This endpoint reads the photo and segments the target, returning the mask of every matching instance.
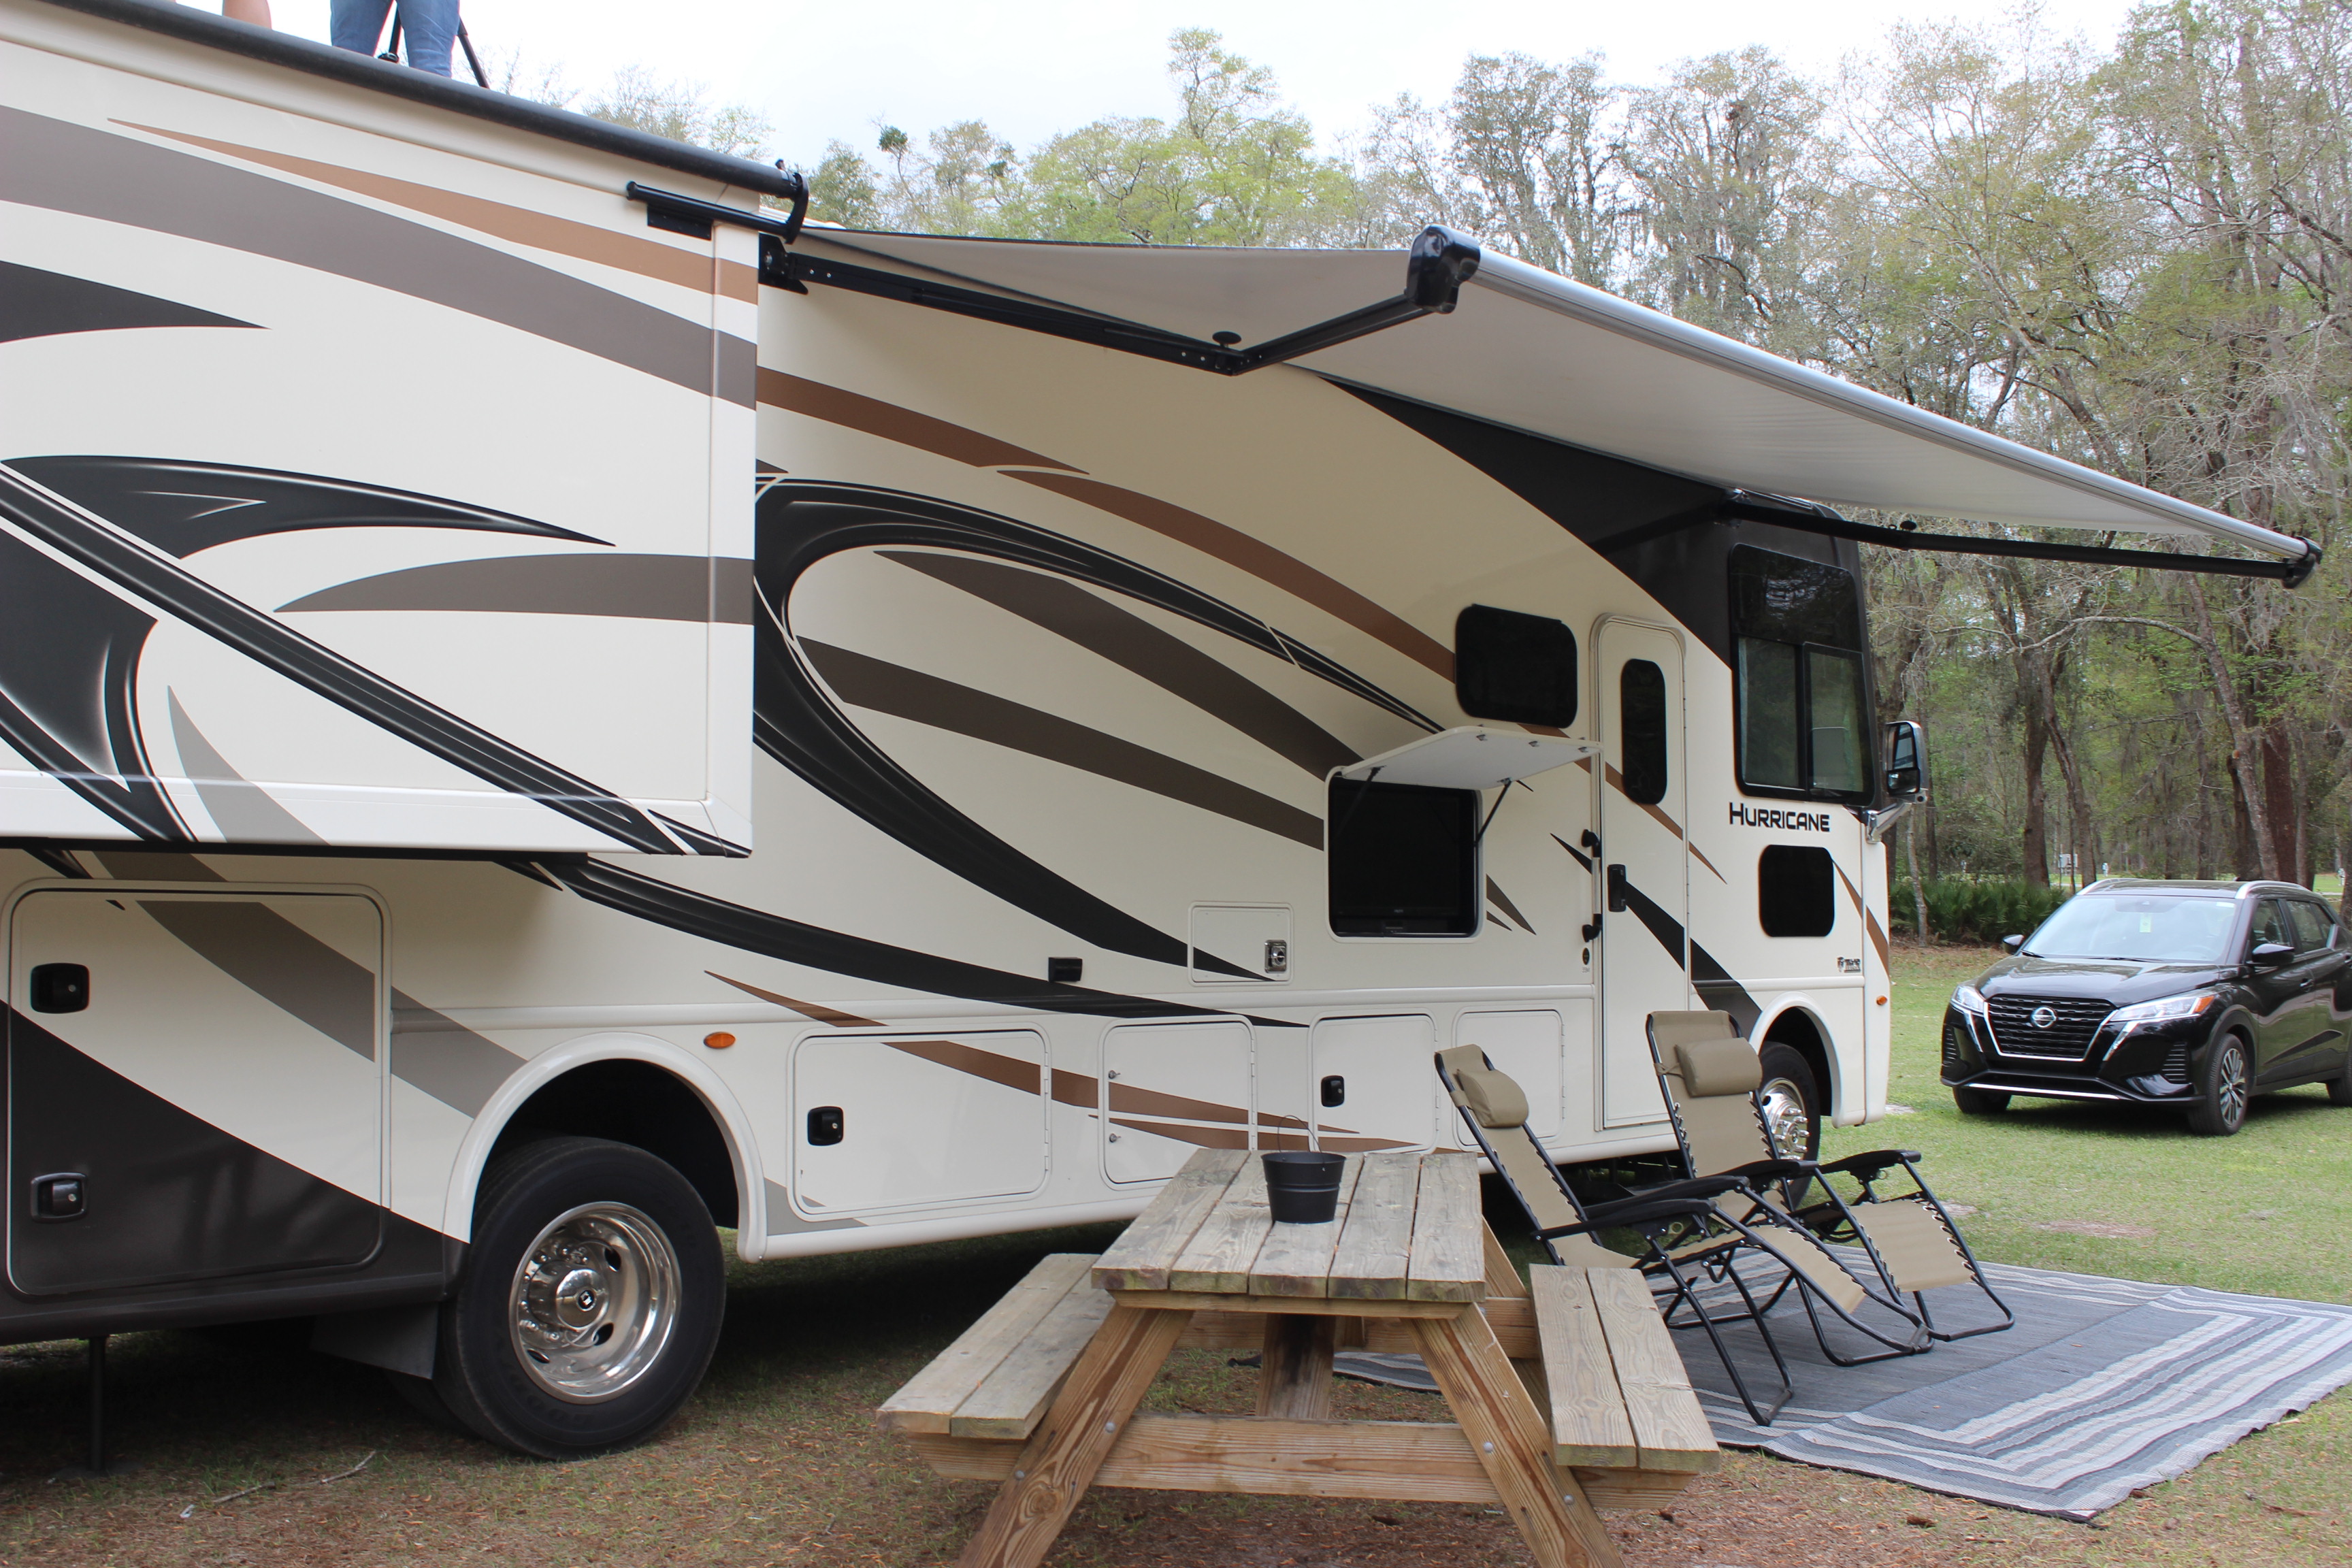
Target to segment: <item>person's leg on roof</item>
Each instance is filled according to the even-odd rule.
[[[404,53],[409,66],[446,78],[452,76],[452,54],[459,25],[459,0],[399,0],[399,15],[404,36]]]
[[[385,36],[384,26],[393,0],[332,0],[330,17],[330,37],[333,47],[372,56],[376,55]]]

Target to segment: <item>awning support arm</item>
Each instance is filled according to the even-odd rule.
[[[625,190],[627,199],[646,205],[648,226],[698,238],[709,239],[713,224],[721,223],[755,229],[762,235],[761,247],[763,262],[769,236],[789,244],[797,237],[809,208],[810,188],[804,174],[784,170],[784,178],[795,185],[786,197],[792,204],[788,214],[781,219],[765,211],[742,209],[631,182]]]
[[[1920,531],[1858,523],[1825,509],[1734,489],[1723,500],[1591,542],[1602,553],[1615,553],[1673,532],[1711,522],[1748,521],[1894,549],[2045,560],[2277,580],[2289,589],[2302,585],[2317,568],[2323,552],[2306,541],[2306,554],[2295,562],[2238,558]]]
[[[1433,225],[1417,237],[1408,253],[1406,287],[1400,295],[1244,350],[1229,333],[1209,342],[1042,301],[1000,295],[893,271],[810,256],[763,238],[761,248],[761,282],[803,292],[813,283],[908,303],[1218,374],[1235,376],[1429,315],[1452,312],[1463,284],[1476,272],[1480,252],[1475,241]]]

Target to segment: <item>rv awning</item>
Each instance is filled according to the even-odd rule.
[[[2167,535],[2236,544],[2288,563],[2314,558],[2313,546],[1938,416],[1492,252],[1482,255],[1452,314],[1412,320],[1298,355],[1292,363],[1332,378],[1685,475],[1728,489],[1974,521]],[[1155,247],[903,236],[811,228],[801,239],[810,254],[998,291],[1202,342],[1232,332],[1245,350],[1398,294],[1402,268],[1398,252]]]

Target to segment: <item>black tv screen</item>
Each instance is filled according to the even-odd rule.
[[[1469,935],[1475,930],[1479,908],[1475,885],[1477,794],[1472,791],[1337,781],[1330,785],[1328,848],[1330,922],[1335,933],[1366,935]]]

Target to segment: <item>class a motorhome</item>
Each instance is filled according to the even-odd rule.
[[[486,1436],[541,1456],[594,1452],[655,1431],[700,1377],[721,1311],[721,1239],[752,1260],[1131,1216],[1195,1149],[1466,1147],[1431,1068],[1433,1050],[1475,1042],[1529,1089],[1535,1130],[1563,1163],[1671,1149],[1643,1033],[1653,1009],[1726,1008],[1762,1047],[1785,1136],[1883,1113],[1888,1066],[1885,825],[1920,788],[1917,731],[1879,723],[1857,560],[1864,542],[2304,576],[2310,547],[1901,405],[1430,230],[1407,253],[1163,249],[956,239],[803,227],[795,177],[175,7],[131,0],[0,0],[0,875],[7,1000],[3,1342],[291,1316]],[[2221,541],[2230,558],[1941,535],[1851,521],[1837,507]]]

